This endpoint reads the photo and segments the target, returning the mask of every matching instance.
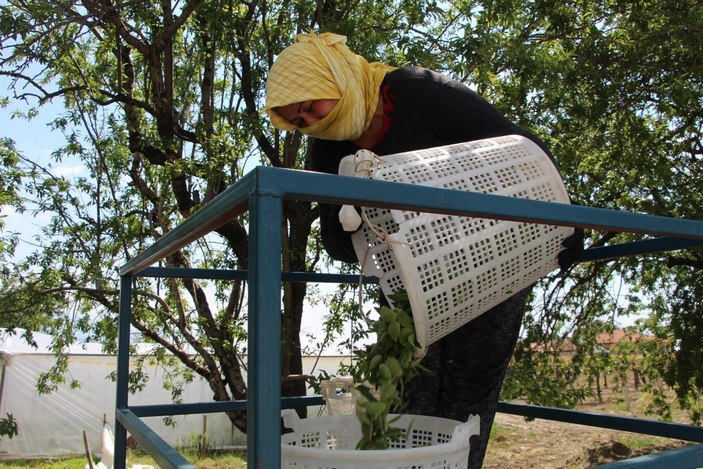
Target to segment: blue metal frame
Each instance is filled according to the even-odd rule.
[[[427,212],[640,233],[657,237],[643,241],[587,250],[581,261],[607,260],[618,257],[703,246],[703,222],[491,195],[276,168],[258,167],[252,171],[120,269],[120,322],[118,346],[115,448],[115,469],[124,469],[126,457],[126,434],[127,430],[152,455],[161,467],[185,468],[193,467],[141,421],[141,417],[151,416],[218,412],[247,409],[248,469],[277,468],[280,464],[280,408],[321,403],[320,397],[280,399],[280,323],[281,281],[322,282],[358,282],[357,276],[281,272],[282,200],[291,199],[404,209]],[[246,279],[249,283],[249,400],[241,401],[148,406],[130,406],[128,401],[129,341],[132,281],[136,276],[226,279]],[[209,233],[248,209],[250,219],[249,272],[236,271],[154,268],[153,264],[195,240]],[[703,442],[700,427],[609,417],[562,410],[501,403],[500,411],[644,433],[659,434]]]
[[[697,445],[674,450],[664,451],[659,453],[642,456],[607,464],[595,466],[595,468],[602,469],[630,469],[634,468],[641,469],[657,469],[670,468],[674,469],[697,468],[703,467],[703,451],[701,445]]]

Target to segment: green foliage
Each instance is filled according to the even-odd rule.
[[[356,353],[357,362],[354,374],[355,390],[359,395],[356,402],[356,414],[360,422],[362,435],[356,447],[358,449],[387,449],[389,444],[402,436],[403,430],[392,426],[393,420],[388,418],[389,411],[402,407],[405,383],[418,376],[423,369],[415,353],[418,348],[409,300],[405,290],[399,290],[390,298],[395,307],[382,306],[379,310],[379,319],[372,324],[371,328],[377,337],[376,342]]]
[[[180,442],[177,446],[177,450],[181,453],[194,453],[199,460],[214,456],[214,449],[207,433],[198,434],[190,431],[184,441]]]
[[[508,370],[501,393],[501,399],[506,400],[524,399],[530,404],[561,408],[572,408],[581,403],[591,395],[591,390],[578,382],[579,375],[577,367],[563,357],[560,352],[562,344],[551,343],[549,349],[533,344],[529,348],[524,342],[520,341],[513,360]]]
[[[22,203],[19,191],[20,186],[24,173],[19,167],[19,158],[13,141],[6,138],[0,138],[0,262],[8,255],[13,255],[16,246],[19,241],[18,234],[14,232],[6,233],[7,228],[5,221],[7,215],[2,213],[7,207],[22,212]]]
[[[11,439],[18,434],[18,425],[12,414],[7,413],[5,417],[0,419],[0,436],[5,436]]]

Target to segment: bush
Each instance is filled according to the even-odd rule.
[[[11,439],[18,434],[18,427],[17,422],[14,418],[13,415],[8,413],[5,418],[0,419],[0,436],[6,436]]]

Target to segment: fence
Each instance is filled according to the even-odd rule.
[[[117,372],[115,447],[115,469],[125,468],[126,434],[130,433],[161,467],[188,468],[194,467],[142,421],[142,417],[242,410],[247,411],[248,469],[277,468],[280,464],[280,434],[270,430],[280,428],[281,409],[321,404],[320,396],[281,399],[280,387],[281,281],[340,283],[359,280],[342,275],[281,272],[281,246],[282,204],[284,199],[292,199],[365,206],[394,208],[443,214],[583,227],[593,229],[642,233],[655,237],[641,242],[589,249],[584,252],[581,261],[596,261],[649,253],[703,246],[703,221],[688,220],[501,196],[275,168],[258,167],[252,171],[120,269],[120,321]],[[132,282],[135,276],[147,276],[247,280],[249,290],[248,401],[241,401],[131,406],[128,397],[129,338]],[[236,271],[156,268],[151,266],[180,248],[205,235],[248,209],[250,222],[249,267],[248,272]],[[677,438],[703,443],[703,427],[606,416],[556,409],[501,403],[499,411],[529,416]],[[703,465],[703,445],[659,456],[675,467],[697,467]],[[652,467],[651,459],[627,461],[629,467]]]

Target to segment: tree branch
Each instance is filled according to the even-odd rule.
[[[703,260],[699,260],[674,256],[667,256],[666,258],[667,266],[670,267],[682,266],[691,267],[697,270],[703,270]]]
[[[28,83],[38,90],[41,94],[38,95],[33,93],[25,92],[27,93],[16,94],[16,98],[24,100],[28,97],[32,97],[37,98],[40,104],[42,104],[56,97],[62,96],[69,93],[85,90],[87,88],[83,86],[75,86],[64,88],[51,92],[48,91],[44,88],[32,78],[21,73],[0,70],[0,76],[6,76],[24,81]]]
[[[182,10],[180,15],[170,21],[155,40],[153,44],[155,52],[160,53],[164,51],[170,40],[176,32],[189,18],[193,13],[203,2],[203,0],[192,0],[187,2]],[[166,14],[165,9],[163,14]],[[161,5],[165,4],[163,1]]]

